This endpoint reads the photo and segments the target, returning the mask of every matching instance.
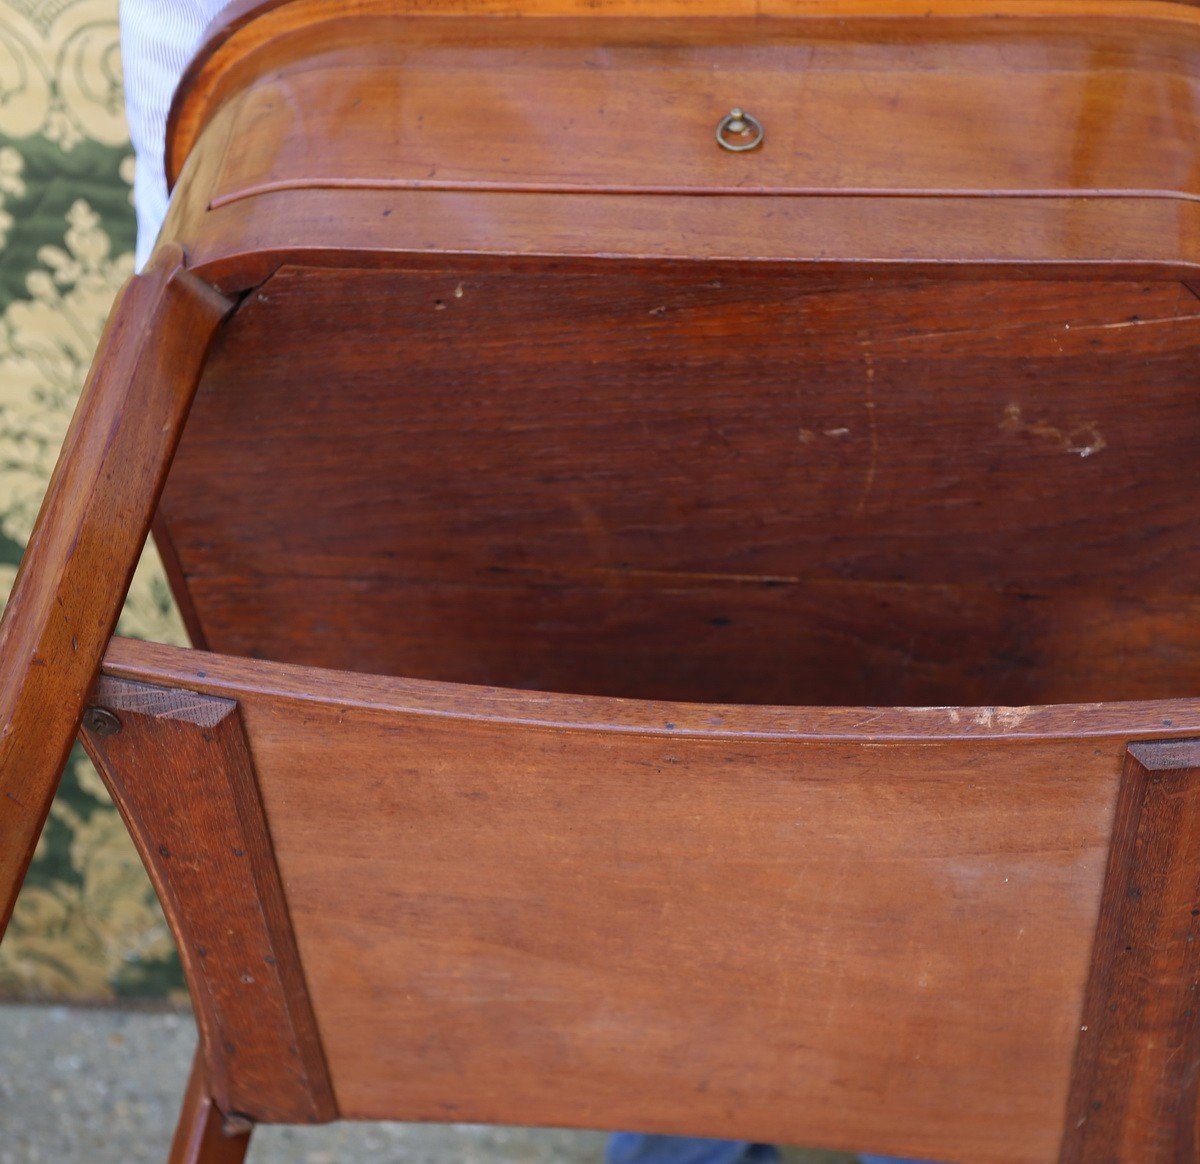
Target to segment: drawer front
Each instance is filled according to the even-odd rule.
[[[776,195],[830,194],[1197,195],[1195,148],[1200,24],[1190,20],[959,18],[596,21],[363,19],[327,26],[327,45],[293,45],[295,56],[241,94],[232,137],[212,197],[213,207],[266,191],[320,187],[349,188]],[[757,149],[734,153],[717,143],[717,123],[736,106],[761,122],[764,139]]]

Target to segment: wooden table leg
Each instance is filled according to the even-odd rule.
[[[205,1067],[201,1050],[197,1049],[171,1149],[169,1164],[241,1164],[248,1149],[253,1124],[237,1118],[228,1119],[220,1112],[208,1087]]]
[[[125,285],[111,313],[0,624],[0,933],[2,937],[69,753],[104,651],[114,629],[193,398],[211,341],[234,304],[185,270],[183,250],[173,245],[160,248],[147,271]]]

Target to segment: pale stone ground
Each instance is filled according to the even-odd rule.
[[[196,1039],[191,1016],[173,1013],[46,1006],[0,1006],[0,1164],[163,1164]],[[457,1126],[378,1124],[340,1125],[314,1129],[264,1128],[256,1131],[248,1158],[254,1164],[601,1164],[604,1136],[593,1133]],[[788,1164],[851,1164],[853,1158],[836,1153],[788,1151]]]

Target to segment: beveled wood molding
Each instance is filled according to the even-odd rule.
[[[214,698],[231,698],[245,688],[282,697],[333,701],[350,699],[363,710],[472,722],[482,721],[554,732],[598,730],[673,738],[695,737],[714,740],[775,739],[842,740],[852,742],[900,741],[1101,739],[1113,735],[1164,735],[1170,730],[1200,732],[1200,702],[1193,700],[1124,701],[1105,704],[1063,704],[1021,708],[771,706],[698,704],[508,689],[335,670],[217,654],[116,636],[104,660],[105,674],[133,684],[181,686]]]
[[[222,1112],[267,1122],[310,1123],[336,1119],[337,1109],[303,975],[238,705],[231,700],[102,676],[81,736],[134,838],[175,935],[196,1010],[211,1093]]]
[[[1197,1159],[1196,1125],[1200,1053],[1200,739],[1135,742],[1128,747],[1115,810],[1110,850],[1059,1164],[1180,1164]]]

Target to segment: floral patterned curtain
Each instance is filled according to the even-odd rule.
[[[130,197],[133,163],[124,116],[115,0],[0,0],[0,600],[7,595],[113,297],[133,268],[134,222]],[[144,872],[100,780],[80,750],[76,748],[0,953],[0,996],[83,999],[178,993],[182,984],[172,941]],[[140,565],[119,629],[124,634],[171,642],[185,642],[158,560],[150,551]]]

